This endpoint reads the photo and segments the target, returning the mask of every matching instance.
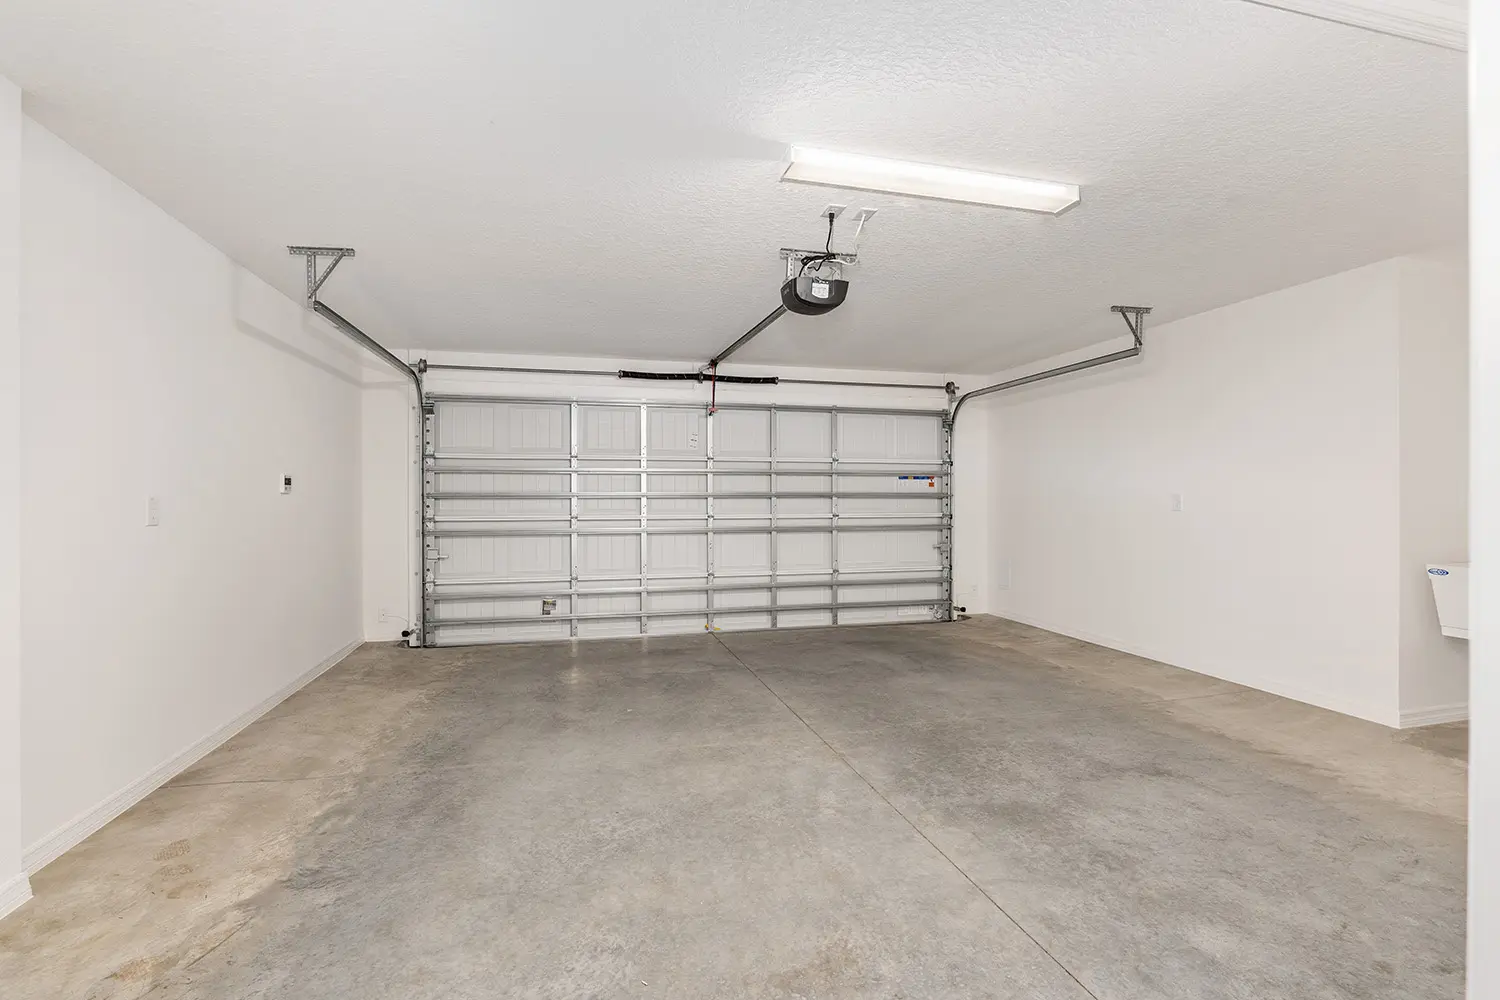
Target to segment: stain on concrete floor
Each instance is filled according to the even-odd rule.
[[[35,877],[36,900],[0,924],[0,993],[9,998],[193,998],[662,997],[1461,998],[1465,769],[1454,733],[1403,734],[995,618],[961,623],[421,651],[369,645]]]

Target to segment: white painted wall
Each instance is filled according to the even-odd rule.
[[[19,374],[15,362],[20,346],[20,204],[22,117],[20,90],[8,80],[0,77],[0,356],[11,360],[0,366],[0,917],[29,898],[30,889],[22,863],[20,747],[20,577],[19,468],[21,415]]]
[[[1494,279],[1500,272],[1500,3],[1474,3],[1470,13],[1470,138],[1471,412],[1471,629],[1468,907],[1468,995],[1471,1000],[1492,1000],[1500,991],[1500,869],[1500,399],[1500,283]]]
[[[1468,561],[1468,292],[1465,253],[1448,254],[1400,258],[1399,412],[1400,416],[1400,716],[1403,726],[1461,719],[1467,716],[1469,641],[1443,636],[1425,569],[1429,562]]]
[[[1008,395],[993,405],[995,613],[1383,723],[1397,724],[1399,601],[1397,534],[1399,511],[1397,261],[1385,261],[1148,330],[1144,358]],[[1183,495],[1183,511],[1171,510],[1173,493]]]
[[[33,868],[179,766],[360,637],[360,392],[357,362],[347,342],[45,129],[24,122],[20,364],[25,406],[22,439],[22,833]],[[147,497],[160,497],[160,526],[146,527]],[[295,477],[291,495],[277,493],[281,474]]]
[[[410,608],[416,552],[412,544],[415,483],[411,476],[412,393],[393,375],[372,379],[364,394],[364,627],[367,640],[397,639],[404,623],[379,620],[380,609]],[[955,532],[959,540],[955,574],[955,600],[973,612],[980,612],[986,589],[983,554],[988,481],[983,469],[988,428],[977,412],[966,414],[955,438]],[[554,398],[708,400],[708,387],[692,383],[655,383],[604,378],[434,371],[427,378],[428,391],[549,397]],[[790,385],[769,387],[720,385],[718,400],[821,405],[880,405],[940,409],[947,403],[943,392]],[[622,369],[677,371],[690,368],[684,362],[422,352],[433,363],[542,367],[612,371]],[[980,376],[725,365],[722,374],[775,374],[790,377],[931,384],[952,380],[969,389],[982,384]],[[419,355],[398,350],[397,354],[414,359]]]
[[[419,501],[419,486],[414,469],[420,418],[414,390],[409,380],[387,369],[367,374],[367,384],[361,395],[362,543],[362,629],[366,641],[397,639],[421,615],[415,588],[420,574],[418,524],[413,514]]]

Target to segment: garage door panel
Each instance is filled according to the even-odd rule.
[[[794,496],[799,493],[810,494],[825,494],[833,491],[833,477],[826,473],[820,475],[808,473],[787,474],[783,472],[777,476],[776,484],[778,497]]]
[[[849,625],[897,623],[901,622],[931,621],[932,617],[928,609],[918,605],[903,607],[892,607],[880,606],[868,608],[861,608],[854,606],[839,608],[840,624]]]
[[[718,621],[718,612],[737,609],[764,609],[775,603],[773,599],[774,591],[768,589],[749,587],[745,589],[721,590],[715,592],[714,599],[716,614],[716,624]]]
[[[791,497],[784,494],[778,497],[777,510],[779,517],[791,521],[798,519],[826,519],[832,516],[833,504],[831,498],[817,498]]]
[[[889,498],[867,498],[863,497],[845,498],[840,502],[840,515],[888,515],[893,516],[920,515],[933,518],[941,518],[943,509],[943,502],[941,498],[909,497],[895,495]]]
[[[577,541],[579,575],[588,577],[609,576],[619,577],[639,574],[641,563],[641,539],[639,535],[624,534],[580,535]],[[561,541],[561,550],[566,554],[570,540],[565,536]]]
[[[807,611],[778,611],[776,617],[778,627],[785,628],[818,627],[835,625],[832,610],[809,610]]]
[[[940,582],[924,584],[860,583],[850,585],[841,579],[838,593],[840,602],[855,605],[860,603],[937,600],[941,598],[943,586]]]
[[[602,594],[576,597],[577,613],[584,615],[639,613],[642,607],[642,594]]]
[[[566,457],[569,452],[569,407],[565,404],[486,403],[454,404],[443,407],[437,417],[437,451],[479,455],[530,455],[553,454]]]
[[[436,540],[438,582],[457,581],[473,577],[512,579],[566,578],[568,574],[567,536],[547,537],[464,536],[452,537],[439,536]]]
[[[714,620],[714,629],[720,631],[742,631],[768,629],[774,626],[775,622],[772,615],[768,612],[756,612],[754,613],[716,613]]]
[[[641,475],[586,473],[580,472],[577,477],[579,494],[613,493],[630,494],[641,492]],[[640,507],[638,499],[630,496],[611,498],[581,497],[578,502],[580,516],[590,517],[604,515],[617,515],[621,517],[638,516]],[[566,481],[562,490],[567,491]]]
[[[938,419],[929,416],[855,413],[840,413],[839,418],[839,457],[842,462],[857,463],[881,463],[893,461],[938,462],[942,455],[942,425]]]
[[[581,532],[606,532],[618,534],[634,533],[638,538],[639,526],[639,513],[632,517],[616,517],[607,512],[587,514],[581,512],[579,520],[579,528]],[[565,524],[562,531],[568,532]],[[581,534],[580,539],[587,536]]]
[[[917,531],[863,532],[848,532],[840,534],[838,541],[839,568],[844,572],[856,572],[880,570],[940,571],[943,563],[940,547],[941,531],[934,529]]]
[[[484,598],[449,600],[439,605],[437,622],[503,617],[530,618],[543,618],[543,598],[528,596],[506,599]]]
[[[946,536],[945,439],[940,418],[930,413],[892,413],[726,406],[710,417],[704,408],[669,405],[444,398],[438,402],[426,436],[426,619],[438,644],[828,625],[872,621],[929,620],[946,606],[945,557],[939,545]]]
[[[727,499],[720,497],[715,500],[715,514],[718,518],[730,520],[749,519],[768,520],[772,512],[772,504],[770,498],[741,498]]]
[[[580,460],[604,457],[638,458],[640,451],[640,408],[633,406],[598,406],[581,404],[578,408],[579,431],[578,452]]]
[[[624,638],[642,635],[639,618],[614,618],[608,619],[578,621],[576,627],[576,635],[580,638]]]
[[[652,577],[691,574],[706,577],[708,570],[708,556],[707,535],[695,533],[664,533],[648,535],[648,575]]]
[[[647,610],[658,611],[708,611],[708,594],[705,583],[705,590],[678,593],[674,592],[648,594],[646,604]],[[679,585],[674,582],[673,586]]]
[[[522,642],[566,639],[570,637],[569,623],[563,620],[551,621],[540,619],[535,623],[496,625],[434,627],[433,631],[432,644],[438,646],[455,646],[507,642]]]
[[[728,519],[761,518],[769,519],[772,513],[772,501],[770,496],[772,481],[770,475],[723,474],[716,469],[714,480],[714,491],[718,494],[715,499],[715,516]],[[761,495],[741,497],[732,496],[739,493]]]
[[[823,586],[810,585],[802,586],[783,587],[777,593],[775,604],[789,606],[819,604],[829,604],[833,602],[833,588],[827,585]]]
[[[547,518],[566,522],[569,515],[569,502],[566,498],[558,499],[490,499],[468,498],[446,499],[440,498],[432,501],[434,517],[440,522],[462,520],[466,521],[485,520],[503,521],[519,518]]]
[[[659,459],[686,458],[706,458],[706,412],[697,409],[648,407],[648,457]]]
[[[715,460],[764,460],[770,457],[770,437],[771,416],[770,411],[722,408],[715,415]]]
[[[769,531],[765,533],[740,533],[719,535],[715,538],[714,557],[714,570],[716,575],[727,576],[768,575],[772,568],[772,537]]]
[[[779,534],[776,540],[777,564],[779,572],[783,574],[810,573],[827,573],[832,571],[832,535],[810,532],[791,534]]]
[[[664,634],[702,634],[707,628],[707,618],[703,615],[692,615],[688,616],[654,616],[649,621],[649,634],[655,635]]]
[[[693,495],[706,493],[708,489],[708,478],[706,474],[691,474],[686,472],[679,474],[649,475],[647,491],[652,494],[671,493],[689,494],[683,497],[665,497],[653,496],[647,500],[648,515],[662,515],[689,514],[705,518],[709,509],[706,497]]]
[[[832,425],[831,414],[824,412],[780,411],[777,415],[775,441],[777,459],[828,464],[832,455]]]

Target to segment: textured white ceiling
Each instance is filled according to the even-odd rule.
[[[1460,53],[1230,0],[787,0],[371,3],[367,0],[8,0],[0,10],[0,70],[24,87],[29,113],[289,295],[300,295],[302,261],[286,256],[285,243],[332,243],[359,249],[325,288],[327,301],[393,346],[703,360],[776,305],[781,245],[821,245],[818,208],[831,201],[881,209],[864,238],[847,305],[825,317],[783,319],[743,352],[740,360],[887,369],[988,370],[1120,334],[1110,303],[1154,305],[1157,323],[1410,250],[1464,239],[1464,63]],[[780,152],[791,142],[1080,183],[1083,203],[1059,218],[778,183]]]

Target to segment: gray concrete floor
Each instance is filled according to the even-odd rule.
[[[1461,726],[1415,737],[994,618],[961,623],[423,651],[368,646],[34,878],[38,898],[0,925],[0,995],[7,997],[342,1000],[505,997],[828,998],[1460,998],[1462,994],[1465,769]]]

